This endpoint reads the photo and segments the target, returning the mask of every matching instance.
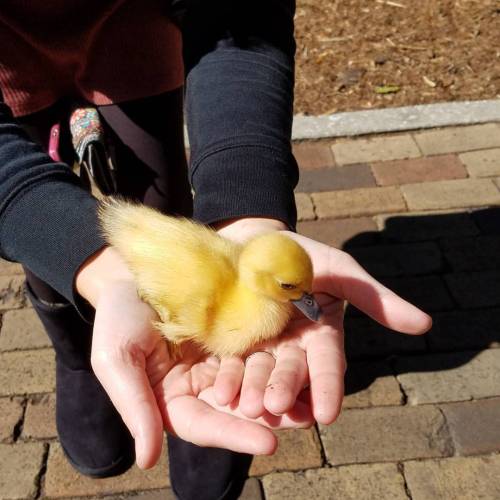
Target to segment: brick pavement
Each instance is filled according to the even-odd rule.
[[[280,433],[281,448],[274,456],[255,459],[242,499],[296,499],[496,499],[500,496],[500,173],[500,123],[353,139],[310,141],[293,145],[303,175],[297,191],[300,232],[349,252],[382,281],[433,314],[433,331],[425,337],[409,337],[386,330],[350,306],[346,316],[346,349],[349,361],[343,412],[334,426]],[[153,500],[173,498],[164,461],[147,473],[134,468],[123,477],[98,481],[79,477],[65,461],[55,433],[53,353],[24,296],[20,266],[0,262],[0,463],[0,498],[129,498]]]

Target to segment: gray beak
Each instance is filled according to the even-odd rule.
[[[321,308],[317,302],[312,294],[304,293],[300,299],[291,301],[307,318],[313,321],[318,322],[320,321],[322,314]]]

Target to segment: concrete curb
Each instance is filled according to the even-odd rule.
[[[500,99],[494,100],[468,101],[410,106],[403,107],[339,113],[331,115],[317,116],[302,116],[298,115],[294,117],[292,136],[293,140],[317,139],[321,138],[351,136],[451,126],[455,126],[500,121]]]

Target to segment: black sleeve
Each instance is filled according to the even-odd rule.
[[[293,34],[295,2],[290,0],[188,0],[174,3],[182,7],[182,26],[186,75],[186,113],[191,152],[190,179],[195,193],[194,216],[205,224],[241,216],[265,216],[280,219],[293,229],[296,223],[296,212],[293,191],[298,179],[298,168],[291,151],[291,129],[293,114],[294,59],[295,45]]]
[[[79,268],[87,258],[105,245],[97,226],[96,206],[97,201],[80,186],[78,177],[64,163],[54,163],[37,145],[30,141],[22,129],[16,122],[0,95],[0,256],[9,260],[20,262],[73,303],[81,301],[74,288],[74,278]]]

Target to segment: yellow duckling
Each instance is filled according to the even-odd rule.
[[[293,303],[310,318],[318,321],[321,310],[311,294],[313,273],[311,259],[299,244],[280,233],[269,233],[255,237],[243,245],[225,239],[209,228],[189,220],[167,216],[153,209],[123,201],[107,200],[101,206],[99,215],[104,234],[108,242],[118,250],[131,269],[136,279],[139,296],[155,309],[161,321],[154,324],[174,346],[188,340],[194,341],[207,351],[218,356],[242,355],[257,343],[275,337],[282,331],[290,317]]]

